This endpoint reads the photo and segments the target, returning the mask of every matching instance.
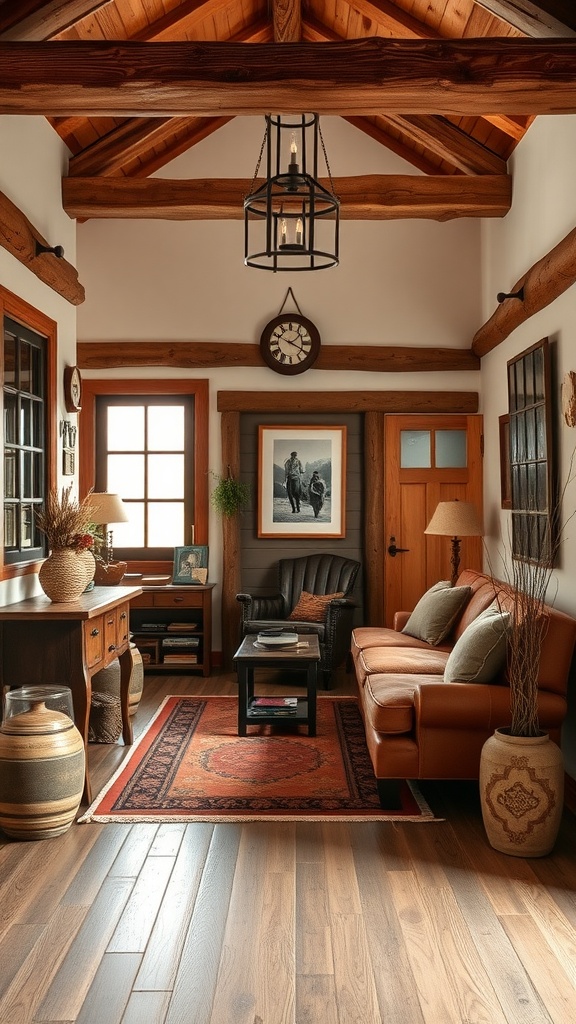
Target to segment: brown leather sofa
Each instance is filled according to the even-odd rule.
[[[478,777],[480,754],[483,745],[496,728],[510,725],[509,691],[504,667],[492,683],[443,682],[446,661],[456,641],[472,621],[495,600],[495,585],[500,593],[503,608],[509,607],[513,597],[486,575],[466,569],[458,577],[457,586],[470,586],[471,593],[446,642],[434,646],[401,632],[409,617],[409,612],[396,612],[393,629],[381,627],[361,627],[353,630],[351,649],[369,752],[377,779],[465,779]],[[576,638],[576,619],[548,606],[549,624],[542,648],[539,670],[539,707],[540,725],[556,742],[560,742],[560,729],[567,710],[566,696],[568,679]]]

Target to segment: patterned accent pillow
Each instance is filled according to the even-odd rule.
[[[501,611],[496,600],[469,624],[457,641],[447,660],[444,673],[444,682],[466,682],[489,683],[493,681],[505,664],[507,631],[510,623],[510,613]]]
[[[427,591],[419,601],[410,616],[402,632],[435,646],[441,643],[450,632],[459,614],[470,597],[471,591],[470,586],[452,587],[449,581],[440,581]]]
[[[326,595],[317,595],[302,591],[301,595],[297,604],[288,617],[289,621],[325,622],[327,612],[327,605],[331,600],[344,597],[344,592],[340,592]]]

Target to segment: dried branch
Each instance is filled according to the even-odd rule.
[[[51,550],[70,548],[82,549],[92,547],[93,539],[88,529],[94,510],[94,505],[89,501],[90,495],[79,501],[71,496],[72,485],[62,489],[61,496],[54,487],[49,492],[42,507],[36,513],[36,524],[38,529],[46,535]]]

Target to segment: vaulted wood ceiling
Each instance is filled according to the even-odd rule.
[[[425,100],[409,101],[405,109],[382,88],[381,110],[372,102],[342,103],[336,110],[359,131],[364,132],[427,175],[339,179],[336,190],[342,192],[342,216],[356,217],[435,216],[502,216],[509,207],[511,190],[505,162],[528,128],[534,114],[547,107],[534,101],[534,107],[512,80],[509,111],[495,90],[507,52],[502,45],[525,37],[523,83],[549,71],[548,46],[555,53],[563,41],[563,68],[555,73],[566,80],[566,67],[576,69],[576,12],[571,0],[36,0],[0,3],[0,112],[11,112],[10,99],[20,84],[19,103],[34,113],[33,88],[44,67],[61,57],[60,96],[52,88],[54,77],[46,76],[46,106],[42,109],[71,151],[69,175],[64,184],[64,205],[73,216],[240,217],[247,181],[195,182],[195,191],[184,193],[181,183],[139,182],[214,132],[217,131],[239,110],[248,111],[225,97],[243,83],[237,67],[220,76],[228,91],[210,103],[131,103],[138,116],[126,116],[126,78],[138,79],[142,45],[159,47],[152,54],[166,68],[167,81],[182,57],[209,77],[211,58],[221,66],[227,54],[248,53],[234,44],[273,44],[288,47],[292,59],[302,51],[305,109],[317,109],[314,89],[320,55],[335,53],[334,85],[347,70],[347,49],[322,47],[344,41],[368,41],[359,49],[352,46],[350,57],[360,61],[372,57],[372,40],[408,41],[389,55],[405,61],[404,79],[413,78],[412,54],[424,64],[431,57],[445,60],[455,75],[449,85],[463,93],[467,84],[477,87],[475,101],[459,104],[452,95],[445,109],[439,109],[441,90],[429,88],[430,109]],[[124,73],[108,90],[116,89],[117,105],[101,91],[97,104],[83,100],[82,82],[73,77],[74,62],[85,54],[85,76],[98,76],[98,68],[113,67],[115,56]],[[2,82],[2,54],[20,63],[11,65],[12,78]],[[168,49],[160,44],[200,44],[194,50]],[[501,61],[496,76],[487,59],[493,50]],[[66,86],[77,85],[77,100],[66,100]],[[113,49],[102,47],[105,41],[128,44]],[[14,82],[14,68],[22,67],[20,82]],[[424,72],[415,87],[426,89]],[[463,40],[459,49],[442,42]],[[444,86],[451,70],[435,84]],[[483,40],[482,50],[473,47],[474,40]],[[527,48],[531,38],[542,48]],[[381,44],[376,56],[387,58]],[[55,52],[53,43],[66,44]]]

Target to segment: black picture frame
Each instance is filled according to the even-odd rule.
[[[508,362],[509,431],[512,525],[512,557],[540,564],[549,564],[554,547],[553,496],[553,448],[551,394],[551,358],[548,338],[544,338]]]

